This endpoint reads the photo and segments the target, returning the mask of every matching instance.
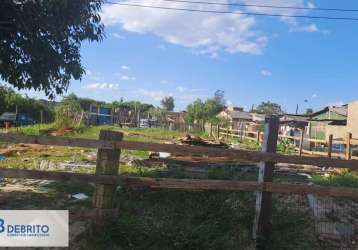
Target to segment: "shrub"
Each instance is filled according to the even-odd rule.
[[[55,107],[55,119],[56,127],[61,127],[59,128],[68,127],[74,127],[78,124],[74,124],[74,119],[77,114],[81,111],[81,107],[79,102],[76,96],[74,95],[70,95],[66,97]]]

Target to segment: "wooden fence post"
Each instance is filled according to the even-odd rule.
[[[305,128],[302,128],[301,133],[301,135],[299,145],[299,156],[302,156],[303,144],[304,138]]]
[[[257,143],[260,144],[260,133],[262,132],[258,131],[257,132]]]
[[[216,130],[217,134],[217,140],[219,140],[220,136],[220,126],[218,123],[217,128],[217,132]]]
[[[351,145],[352,133],[348,132],[346,135],[346,151],[345,158],[346,160],[350,160],[351,158]]]
[[[253,229],[253,237],[256,241],[256,249],[259,250],[264,249],[270,237],[271,231],[272,194],[269,192],[256,191],[256,198],[255,217]],[[266,119],[265,124],[264,135],[262,147],[262,152],[276,153],[279,125],[279,118],[275,116],[272,116]],[[271,162],[260,162],[260,167],[258,179],[259,183],[269,182],[273,182],[273,172],[275,163]]]
[[[114,208],[114,200],[116,188],[116,185],[100,184],[96,184],[95,191],[93,197],[93,207],[95,208],[98,219],[100,223],[103,217],[115,216],[117,214]],[[98,148],[97,158],[96,169],[95,175],[118,175],[119,164],[120,156],[121,151],[117,149],[108,149]],[[121,132],[105,130],[101,130],[99,138],[100,140],[113,141],[120,141],[123,139],[123,135]]]
[[[244,140],[246,137],[246,125],[245,123],[243,130],[244,128],[243,133]]]
[[[210,137],[213,137],[213,125],[214,124],[210,123]]]
[[[332,156],[332,152],[333,138],[333,134],[331,134],[329,135],[328,146],[328,157],[331,158]]]

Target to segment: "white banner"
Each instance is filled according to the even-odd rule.
[[[0,210],[0,247],[7,247],[69,247],[69,215],[68,210]]]

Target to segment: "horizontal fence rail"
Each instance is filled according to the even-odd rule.
[[[350,156],[344,160],[325,157],[316,157],[276,154],[279,121],[277,117],[270,117],[265,124],[265,133],[256,133],[256,139],[259,143],[262,139],[262,152],[208,147],[140,142],[122,141],[123,133],[116,131],[100,130],[99,140],[74,138],[41,136],[31,136],[20,134],[0,133],[0,142],[34,144],[73,147],[98,148],[95,174],[89,174],[66,172],[30,170],[26,169],[0,168],[0,176],[7,178],[47,179],[45,180],[92,182],[96,184],[92,200],[97,216],[105,218],[110,214],[114,219],[118,214],[114,201],[117,185],[128,187],[145,187],[157,189],[202,190],[241,191],[255,192],[256,200],[253,236],[256,242],[256,249],[261,250],[261,246],[266,244],[272,232],[270,222],[272,206],[272,193],[299,194],[299,195],[314,194],[319,196],[342,197],[358,198],[358,188],[317,186],[316,185],[275,183],[273,178],[275,162],[305,165],[312,165],[322,167],[345,168],[353,170],[358,170],[358,160],[350,160]],[[251,181],[186,179],[160,178],[139,177],[126,175],[118,175],[121,149],[172,153],[177,156],[211,156],[221,161],[254,162],[260,162],[260,168],[257,182]],[[102,224],[97,218],[94,222],[97,226]],[[302,153],[302,142],[299,149]],[[207,162],[212,161],[208,157]]]
[[[286,184],[266,182],[262,183],[251,181],[208,180],[190,179],[159,178],[136,177],[125,175],[114,176],[112,175],[99,175],[79,173],[52,171],[44,171],[6,168],[0,168],[0,177],[8,178],[40,179],[62,181],[75,181],[87,183],[90,182],[104,184],[111,184],[115,185],[120,184],[124,184],[129,187],[142,187],[190,190],[209,190],[244,191],[264,191],[274,193],[299,194],[314,194],[322,196],[349,197],[358,198],[358,188],[327,187],[299,184]]]
[[[315,157],[303,156],[285,155],[281,154],[251,151],[242,150],[226,149],[214,148],[198,146],[192,146],[169,144],[164,144],[141,142],[119,141],[112,141],[88,139],[41,136],[31,136],[19,134],[14,134],[10,133],[6,134],[2,133],[0,136],[0,141],[15,143],[22,143],[46,145],[93,148],[116,149],[139,150],[145,151],[166,152],[175,154],[190,155],[200,154],[215,157],[227,157],[233,160],[245,160],[255,162],[265,161],[268,162],[276,162],[296,164],[311,165],[322,167],[347,168],[354,170],[358,170],[358,160],[349,160],[335,159],[324,157]]]

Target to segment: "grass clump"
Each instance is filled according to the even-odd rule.
[[[280,140],[277,146],[277,151],[281,153],[286,154],[293,155],[295,152],[295,148],[292,144],[289,139],[285,138],[285,139]]]
[[[120,195],[121,213],[116,223],[111,223],[103,234],[96,238],[96,242],[92,242],[86,249],[162,249],[170,250],[181,249],[254,249],[251,237],[252,224],[254,213],[254,200],[251,194],[243,193],[207,191],[203,192],[191,192],[168,190],[127,191],[121,190]]]
[[[330,175],[320,175],[316,174],[312,176],[312,181],[317,184],[327,186],[349,187],[358,188],[358,175],[348,172],[345,172],[341,173],[337,173]]]

